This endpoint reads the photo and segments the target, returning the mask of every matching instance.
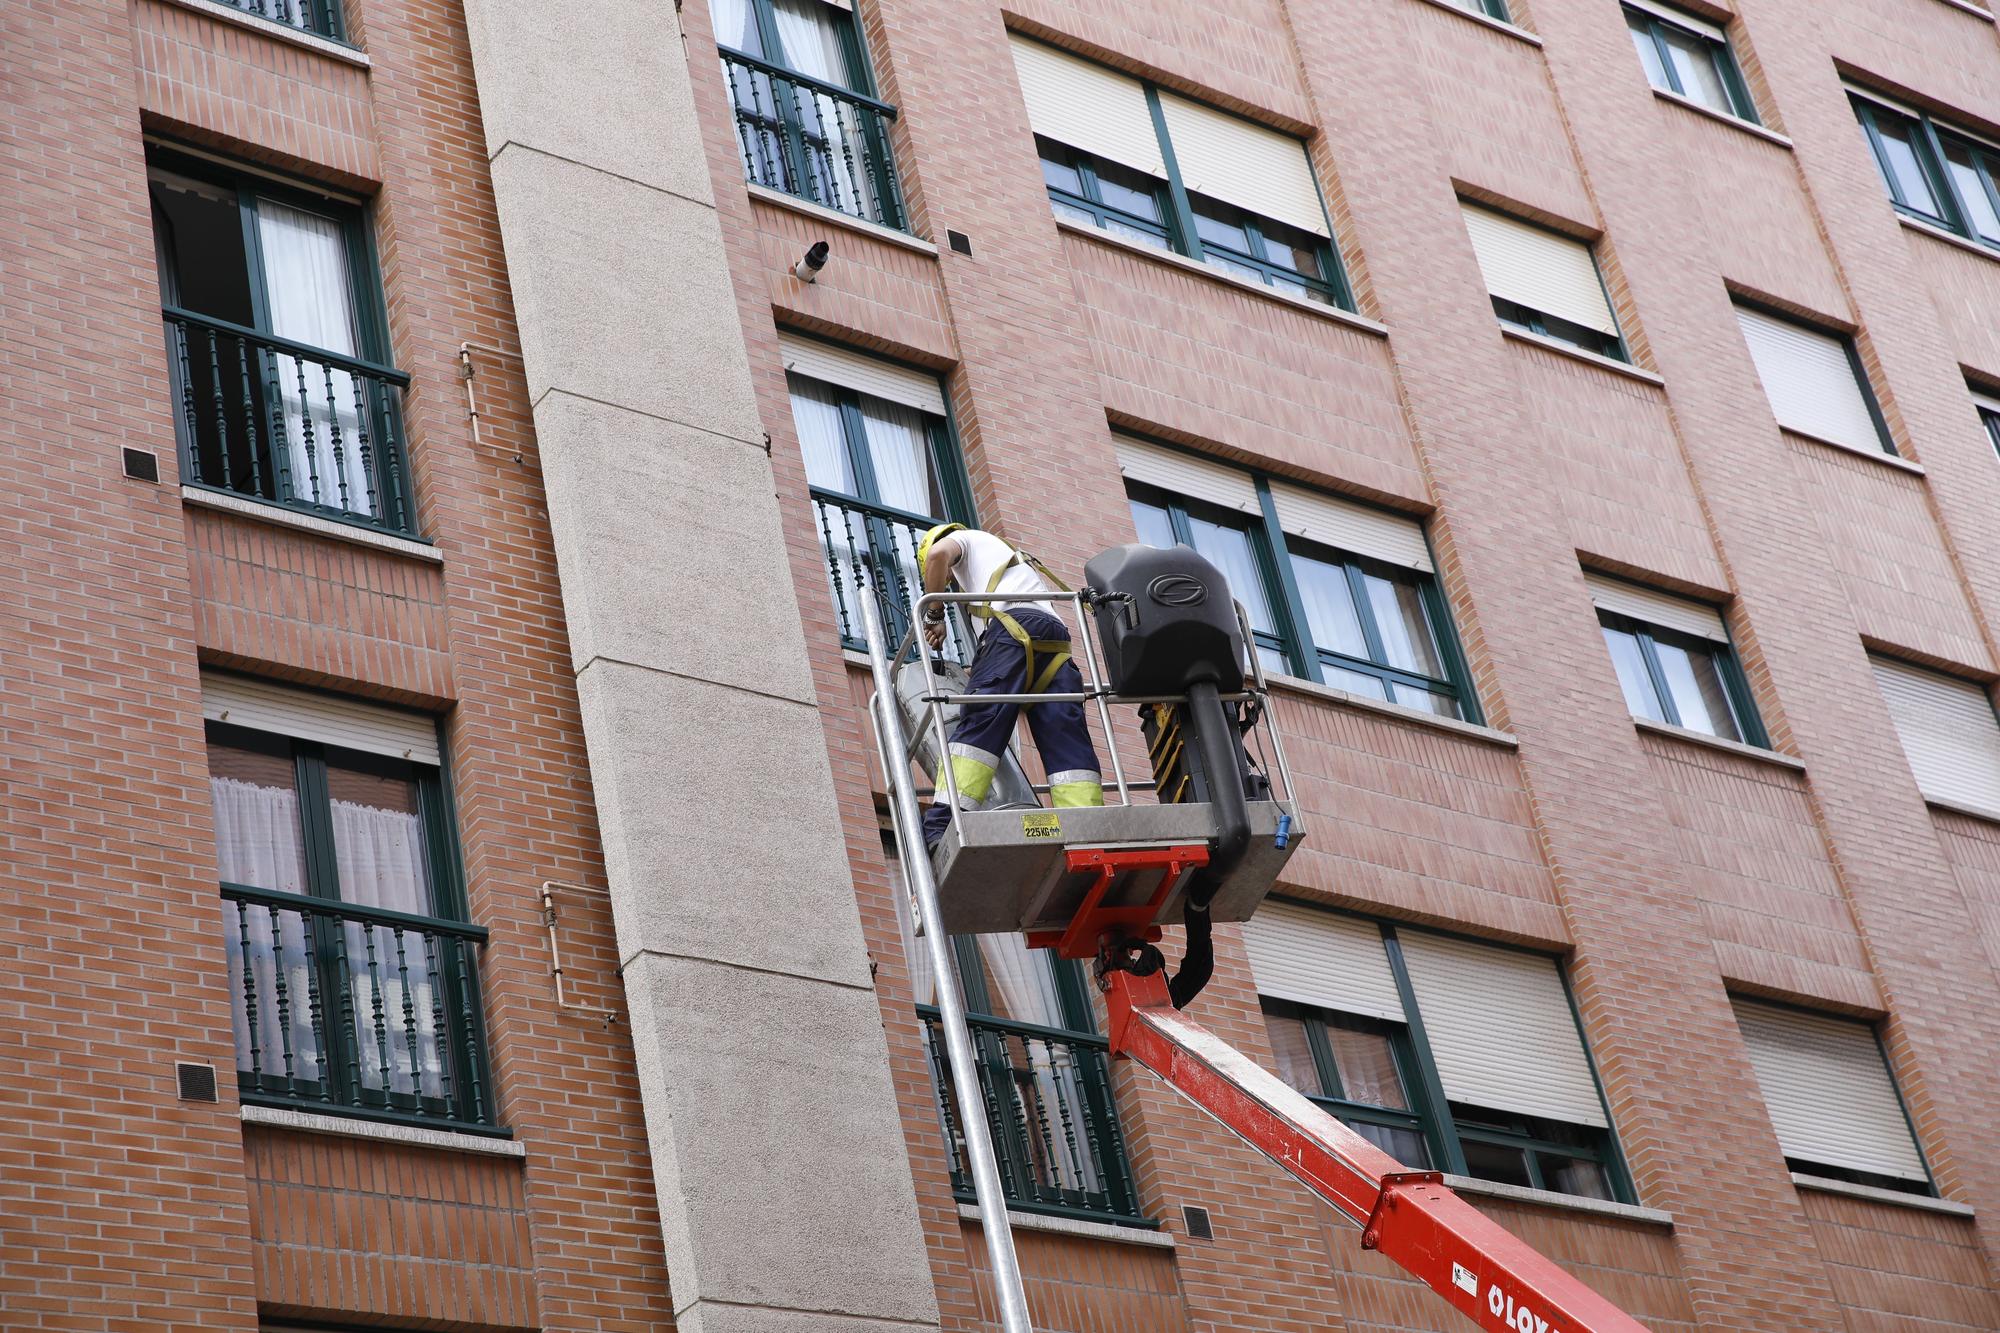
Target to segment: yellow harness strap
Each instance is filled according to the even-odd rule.
[[[1034,639],[1014,617],[986,603],[972,603],[969,611],[977,620],[996,619],[1024,649],[1025,661],[1024,669],[1025,693],[1038,694],[1045,691],[1056,674],[1072,656],[1072,645],[1065,639]],[[1011,559],[994,571],[984,592],[993,593],[1008,570],[1018,564],[1027,565],[1059,590],[1067,593],[1070,589],[1051,573],[1036,559],[1016,549]],[[1037,653],[1048,655],[1043,670],[1036,674]]]

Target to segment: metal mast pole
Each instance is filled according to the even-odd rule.
[[[874,684],[871,706],[883,750],[902,867],[918,903],[921,941],[929,956],[953,1082],[960,1094],[962,1128],[1004,1333],[1033,1333],[989,1127],[977,1094],[979,1076],[963,1002],[941,920],[933,868],[921,835],[921,817],[911,776],[908,744],[885,649],[873,578],[861,587],[859,598]]]

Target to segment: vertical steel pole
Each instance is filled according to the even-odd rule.
[[[960,1127],[963,1131],[1004,1333],[1033,1333],[988,1123],[978,1100],[978,1071],[961,994],[951,960],[949,936],[938,926],[941,918],[933,868],[921,835],[921,816],[907,762],[908,746],[883,645],[883,631],[872,585],[859,597],[875,687],[871,705],[883,750],[897,761],[885,776],[891,791],[900,858],[922,913],[922,945],[929,954],[952,1077],[961,1097]]]

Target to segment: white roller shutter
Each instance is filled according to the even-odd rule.
[[[939,416],[945,415],[945,399],[937,377],[888,362],[836,345],[780,331],[778,339],[785,370],[822,382],[832,384]]]
[[[1888,1069],[1871,1028],[1862,1023],[1737,999],[1732,1002],[1774,1128],[1785,1155],[1806,1162],[1916,1181],[1928,1179]]]
[[[1727,39],[1723,28],[1684,11],[1648,0],[1622,0],[1623,5],[1647,13],[1677,27],[1703,35],[1719,43],[1726,43]]]
[[[1673,596],[1633,584],[1586,572],[1585,577],[1593,602],[1599,609],[1627,616],[1642,622],[1723,643],[1729,642],[1722,615],[1710,605]]]
[[[1572,1124],[1606,1127],[1607,1122],[1556,964],[1548,958],[1405,929],[1398,934],[1417,1005],[1447,1099]]]
[[[1326,238],[1331,235],[1310,162],[1301,140],[1168,92],[1160,92],[1162,110],[1185,189],[1229,203],[1262,217],[1271,218]]]
[[[1466,226],[1491,295],[1614,337],[1621,336],[1588,244],[1483,207],[1461,201]]]
[[[1845,340],[1739,305],[1736,314],[1775,418],[1779,425],[1822,439],[1869,451],[1882,451],[1885,445],[1850,359]]]
[[[1259,995],[1329,1010],[1403,1022],[1405,1015],[1377,926],[1295,903],[1268,900],[1243,927],[1244,940]]]
[[[250,677],[202,673],[203,715],[206,719],[285,736],[437,766],[441,763],[435,718],[338,696],[300,690]]]
[[[1880,657],[1872,657],[1874,672],[1920,791],[1928,798],[2000,813],[2000,727],[1985,689],[1976,684]]]
[[[1165,448],[1124,436],[1115,436],[1115,446],[1122,474],[1129,480],[1153,485],[1179,496],[1197,499],[1253,515],[1262,513],[1250,474],[1190,453]]]
[[[1162,179],[1167,175],[1144,86],[1137,80],[1020,35],[1011,35],[1012,54],[1034,133]]]
[[[1285,532],[1351,554],[1371,557],[1391,564],[1429,572],[1434,569],[1421,525],[1413,520],[1323,494],[1275,482],[1270,486],[1281,527]]]

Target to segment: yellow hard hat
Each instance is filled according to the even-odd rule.
[[[935,526],[926,532],[920,540],[916,554],[916,561],[919,572],[925,566],[930,549],[937,539],[954,531],[966,529],[966,525],[954,522],[947,522]]]

